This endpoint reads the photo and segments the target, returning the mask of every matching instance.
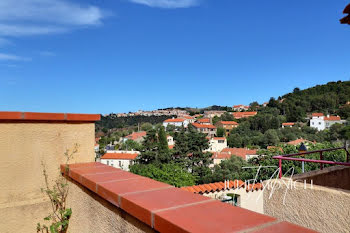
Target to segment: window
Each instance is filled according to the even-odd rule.
[[[119,161],[119,167],[122,167],[122,163],[123,162]]]
[[[218,143],[224,143],[224,140],[218,140]]]
[[[321,122],[319,122],[319,125],[321,125]]]
[[[109,165],[109,160],[107,160],[107,165]]]

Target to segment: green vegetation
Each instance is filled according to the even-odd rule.
[[[168,163],[162,164],[157,165],[153,164],[136,164],[131,167],[130,171],[136,174],[154,179],[178,187],[186,186],[190,186],[195,184],[195,177],[191,174],[187,172],[179,166],[173,163]]]
[[[298,89],[300,88],[295,88],[293,92],[278,98],[278,100],[271,98],[268,105],[269,107],[278,108],[286,117],[287,121],[305,121],[306,113],[317,112],[322,112],[325,114],[338,114],[342,117],[346,119],[350,116],[350,107],[340,108],[350,100],[350,81],[339,81],[337,82],[330,82],[324,85],[318,85],[314,87],[303,90]]]
[[[51,203],[52,211],[48,216],[44,218],[45,221],[50,222],[48,227],[46,224],[40,225],[42,224],[38,223],[36,228],[37,232],[46,233],[50,232],[53,233],[64,233],[68,230],[69,220],[72,214],[72,209],[66,207],[66,204],[69,188],[67,180],[60,174],[58,178],[54,182],[54,184],[50,187],[48,174],[47,173],[45,164],[42,161],[43,170],[43,174],[45,182],[45,187],[40,190],[47,195]],[[72,151],[67,150],[64,154],[66,159],[66,172],[68,172],[68,163],[78,151],[78,146],[76,143]]]
[[[137,129],[137,124],[148,133],[142,145],[132,141],[120,144],[121,149],[133,149],[142,151],[131,168],[132,172],[158,180],[178,187],[188,185],[220,181],[227,179],[233,180],[238,179],[245,180],[254,178],[257,170],[241,167],[262,166],[274,166],[276,167],[261,170],[257,178],[262,180],[270,178],[277,168],[279,162],[271,157],[275,155],[293,153],[297,153],[297,147],[285,143],[301,138],[318,143],[309,145],[309,150],[315,150],[342,146],[343,140],[350,140],[350,125],[342,124],[334,124],[328,129],[319,131],[308,126],[307,118],[313,112],[321,112],[325,114],[339,114],[344,120],[350,117],[350,105],[346,103],[350,100],[350,81],[342,82],[338,81],[302,90],[295,88],[293,92],[277,98],[271,98],[266,107],[261,106],[256,102],[251,102],[249,111],[258,111],[257,115],[248,118],[234,119],[233,115],[227,112],[220,117],[215,116],[212,120],[213,124],[223,121],[237,121],[240,125],[232,130],[227,138],[229,147],[245,147],[258,149],[259,157],[246,162],[241,158],[233,155],[230,159],[225,160],[212,168],[208,167],[213,163],[212,154],[204,151],[210,147],[205,134],[199,133],[190,125],[187,129],[168,126],[166,130],[173,137],[176,142],[172,150],[168,149],[165,130],[160,123],[170,116],[143,118],[120,118],[123,120],[110,119],[114,116],[107,116],[101,125],[105,135],[99,143],[103,145],[115,141]],[[326,152],[323,158],[334,161],[345,161],[345,151]],[[219,110],[232,111],[231,107],[212,106],[204,109],[195,109],[185,108],[190,114],[201,113],[207,110]],[[283,172],[287,172],[288,168],[295,167],[294,173],[301,173],[301,162],[283,161]],[[305,171],[319,169],[319,164],[305,163]],[[283,122],[296,122],[293,127],[281,128]],[[218,127],[216,136],[225,136],[225,129]],[[308,158],[318,159],[318,154],[310,154]],[[129,127],[115,131],[110,129],[120,127],[118,126]],[[267,146],[277,146],[277,149],[267,150]]]

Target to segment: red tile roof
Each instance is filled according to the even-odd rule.
[[[257,112],[234,112],[232,113],[234,117],[238,119],[240,118],[249,117],[253,116],[257,114]]]
[[[213,125],[205,125],[197,123],[192,123],[193,126],[197,128],[206,128],[211,129],[215,129],[217,128]]]
[[[223,182],[215,182],[217,183],[212,183],[200,185],[183,187],[181,189],[194,193],[200,193],[198,194],[214,192],[225,190],[225,183]],[[262,190],[264,186],[260,183],[252,184],[246,184],[241,180],[232,180],[234,181],[230,181],[226,182],[226,190],[240,188],[246,188],[246,191]]]
[[[208,118],[203,118],[196,120],[200,123],[210,123],[210,119]]]
[[[181,118],[175,118],[173,119],[168,119],[163,122],[184,122],[185,119]]]
[[[0,112],[0,121],[23,122],[45,122],[43,123],[52,122],[92,122],[99,121],[101,116],[100,114],[83,114],[61,113],[50,113],[28,112]]]
[[[287,144],[292,145],[296,145],[307,142],[308,143],[313,143],[311,141],[301,138],[299,139],[297,139],[293,141],[288,142]]]
[[[226,140],[226,138],[224,137],[213,137],[214,140]]]
[[[282,123],[283,126],[292,126],[296,124],[292,122],[285,122],[287,123]]]
[[[219,153],[213,154],[213,158],[218,159],[228,159],[233,155],[243,158],[245,161],[247,155],[255,155],[257,154],[257,150],[253,150],[245,148],[225,148]]]
[[[338,116],[328,116],[330,117],[325,117],[324,120],[327,121],[341,121],[341,118]]]
[[[147,133],[146,131],[141,131],[139,132],[134,132],[131,134],[125,137],[126,138],[132,140],[136,140],[142,137],[145,137]]]
[[[324,114],[322,113],[312,113],[312,117],[317,117],[324,116]]]
[[[238,123],[234,121],[220,121],[221,124],[226,125],[238,125]]]
[[[131,154],[133,153],[108,153],[104,154],[101,158],[102,159],[111,159],[128,160],[132,160],[137,159],[135,158],[139,155],[136,153]]]
[[[248,109],[249,107],[250,106],[240,105],[234,105],[233,108],[244,108]]]
[[[190,119],[191,120],[195,118],[191,116],[190,116],[183,116],[184,119]]]

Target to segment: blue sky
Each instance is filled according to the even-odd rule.
[[[291,91],[296,87],[303,88],[338,80],[349,80],[350,76],[350,27],[338,23],[343,16],[342,11],[349,1],[343,0],[296,0],[292,1],[276,0],[265,1],[257,0],[96,0],[75,1],[70,0],[0,0],[0,111],[31,111],[54,112],[93,113],[126,112],[141,109],[145,110],[175,106],[203,107],[215,104],[220,105],[248,104],[253,101],[265,102],[272,96],[277,97]]]

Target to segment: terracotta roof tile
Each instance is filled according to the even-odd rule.
[[[215,129],[217,128],[213,125],[205,125],[197,123],[192,123],[192,125],[196,128],[206,128],[211,129]]]
[[[339,121],[342,119],[338,116],[328,116],[330,117],[325,117],[324,120],[327,121]]]
[[[141,131],[139,132],[134,132],[131,134],[124,137],[131,140],[136,140],[140,138],[145,137],[147,133],[146,131]]]
[[[137,159],[135,158],[139,155],[137,153],[131,154],[133,153],[108,153],[104,154],[101,158],[102,159],[111,159],[128,160],[132,160]]]
[[[218,182],[214,183],[211,183],[193,186],[183,187],[181,188],[184,190],[195,193],[206,193],[220,191],[225,189],[225,183],[223,182]],[[226,189],[246,188],[246,191],[250,191],[261,190],[263,189],[263,185],[260,183],[246,185],[242,180],[230,180],[227,184]]]
[[[221,159],[228,159],[233,155],[243,158],[245,160],[247,155],[255,155],[257,154],[257,150],[255,150],[244,148],[224,148],[220,153],[216,154],[216,157],[214,158]]]
[[[210,123],[210,119],[208,118],[203,118],[196,120],[200,123]]]
[[[292,126],[296,124],[293,122],[285,122],[287,123],[282,123],[283,126]]]
[[[221,124],[226,125],[239,125],[237,122],[233,121],[220,121]]]
[[[163,122],[184,122],[185,119],[181,118],[175,118],[173,119],[168,119]]]

